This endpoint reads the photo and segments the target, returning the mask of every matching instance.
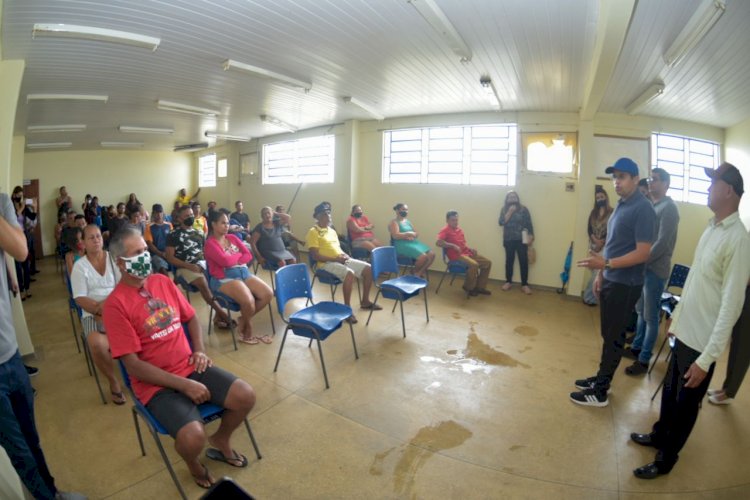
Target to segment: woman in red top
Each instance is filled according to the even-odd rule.
[[[229,224],[226,214],[220,211],[211,211],[209,217],[209,231],[204,250],[206,260],[210,277],[209,286],[214,293],[219,292],[226,295],[239,304],[241,310],[241,314],[239,323],[240,341],[248,344],[271,343],[271,337],[267,335],[259,337],[254,336],[252,330],[251,319],[260,310],[269,304],[273,296],[271,288],[263,281],[250,273],[247,265],[252,259],[252,255],[242,242],[234,235],[228,234]]]
[[[363,214],[363,208],[359,205],[353,205],[350,216],[347,220],[347,228],[350,241],[353,248],[361,248],[370,251],[376,248],[383,245],[375,238],[373,233],[374,225],[370,223],[368,217]]]

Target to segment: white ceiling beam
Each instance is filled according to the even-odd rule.
[[[580,116],[582,120],[591,120],[597,111],[613,74],[622,48],[624,44],[627,33],[634,11],[636,0],[600,0],[594,56],[587,76]]]

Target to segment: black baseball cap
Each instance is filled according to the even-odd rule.
[[[744,190],[744,184],[742,176],[739,170],[732,164],[725,162],[715,169],[704,168],[706,175],[712,180],[720,179],[730,185],[738,196],[742,197]]]

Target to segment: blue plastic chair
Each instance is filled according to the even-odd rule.
[[[373,250],[371,260],[373,281],[378,289],[374,303],[376,304],[381,294],[386,298],[396,300],[400,307],[403,337],[406,337],[403,302],[418,295],[420,291],[423,291],[425,305],[426,321],[429,322],[427,290],[428,282],[421,278],[411,275],[398,276],[378,284],[376,279],[382,274],[393,274],[398,275],[399,266],[397,260],[395,247],[380,247]],[[369,325],[374,307],[369,313],[366,325]],[[395,302],[392,313],[395,309]]]
[[[446,248],[442,247],[442,255],[443,261],[446,265],[446,269],[442,275],[439,283],[435,292],[437,294],[446,275],[451,274],[451,279],[449,284],[451,287],[456,277],[457,276],[466,276],[468,266],[465,262],[458,260],[452,260],[448,259]]]
[[[275,293],[275,281],[274,279],[275,271],[279,269],[278,263],[270,260],[266,259],[262,265],[262,269],[266,270],[269,272],[271,283],[272,288]],[[257,267],[256,269],[256,275],[257,273]]]
[[[349,248],[351,257],[355,259],[361,260],[369,262],[371,253],[369,250],[362,248],[358,248],[353,246],[351,237],[348,233],[346,236],[346,244]]]
[[[308,268],[304,263],[284,266],[276,272],[276,298],[278,311],[287,326],[286,326],[273,372],[277,370],[289,330],[295,335],[310,339],[309,348],[314,339],[317,343],[326,389],[329,385],[321,343],[335,331],[339,329],[344,321],[352,315],[352,309],[348,306],[334,302],[319,302],[294,313],[287,318],[284,313],[285,307],[289,300],[297,298],[304,298],[312,303],[313,297]],[[359,358],[352,325],[349,323],[355,358]]]
[[[661,294],[660,306],[662,313],[662,317],[671,318],[673,312],[680,300],[680,295],[674,295],[675,288],[683,289],[690,267],[679,264],[674,264],[664,292]],[[649,377],[668,340],[666,321],[665,320],[664,339],[647,373]],[[672,352],[671,348],[664,362],[668,362]]]
[[[89,375],[94,377],[103,405],[108,403],[103,392],[96,368],[83,330],[82,319],[83,312],[80,306],[75,301],[73,297],[72,287],[68,273],[67,268],[63,268],[64,278],[68,292],[69,310],[73,334],[79,353],[82,351],[78,341],[79,334],[75,325],[75,319],[73,313],[74,310],[81,326],[80,336],[81,342]]]
[[[403,255],[396,253],[396,257],[397,263],[400,268],[400,274],[405,274],[408,268],[414,269],[416,264],[416,259]],[[393,238],[390,238],[390,246],[395,247],[395,242]]]
[[[190,293],[198,293],[201,291],[197,287],[187,282],[187,281],[182,275],[178,275],[176,269],[174,269],[175,283],[177,284],[185,291],[188,302],[191,302],[190,297]]]
[[[133,420],[142,454],[142,457],[146,455],[138,419],[139,415],[144,421],[156,444],[171,477],[182,498],[188,499],[178,479],[162,445],[159,435],[168,435],[167,431],[139,399],[135,396],[128,373],[122,360],[118,359],[119,365],[123,380],[134,403],[132,409]],[[212,403],[203,403],[197,407],[204,425],[221,417],[225,409]],[[247,418],[244,422],[258,460],[262,458],[254,435]],[[181,325],[186,336],[190,340],[186,324]]]
[[[318,268],[317,263],[311,252],[308,252],[308,256],[313,275],[312,286],[314,286],[315,280],[318,279],[321,283],[329,285],[331,290],[331,301],[335,300],[335,293],[339,285],[343,283],[338,277],[327,271]],[[357,279],[357,290],[361,302],[361,291],[359,286],[359,282]]]

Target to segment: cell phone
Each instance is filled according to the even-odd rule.
[[[25,204],[28,205],[33,205],[33,199],[29,198],[28,197],[25,201]]]

